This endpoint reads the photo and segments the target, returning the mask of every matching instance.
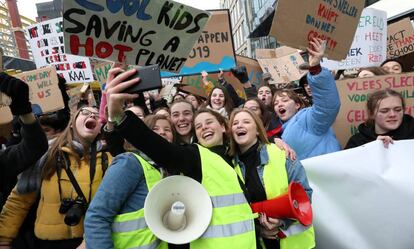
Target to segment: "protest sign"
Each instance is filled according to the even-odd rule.
[[[399,74],[379,76],[368,78],[354,78],[337,81],[337,87],[339,92],[341,103],[341,107],[333,127],[335,131],[336,135],[342,146],[344,146],[350,137],[354,134],[358,132],[358,125],[366,120],[368,116],[366,108],[366,104],[369,94],[377,90],[389,88],[401,93],[406,102],[406,108],[405,113],[412,115],[414,115],[414,73],[408,73],[406,74]]]
[[[323,60],[322,66],[326,67],[331,70],[347,69],[365,67],[379,66],[386,58],[386,41],[387,31],[386,27],[387,21],[387,17],[386,12],[370,8],[366,8],[362,12],[357,30],[355,34],[353,42],[347,56],[347,58],[341,61]]]
[[[236,57],[238,66],[246,66],[246,67],[250,82],[255,85],[258,86],[262,84],[262,75],[263,73],[261,68],[257,60],[251,58],[238,55]],[[234,77],[235,82],[236,80],[240,85],[240,82]]]
[[[11,112],[8,106],[6,105],[0,104],[0,125],[5,124],[6,124],[12,121],[13,117]]]
[[[27,38],[31,46],[34,59],[37,68],[41,68],[47,66],[54,66],[58,74],[66,79],[67,83],[86,82],[90,82],[94,80],[93,77],[90,62],[88,58],[66,54],[65,51],[63,35],[63,19],[60,17],[29,26],[25,29]]]
[[[55,68],[53,67],[47,67],[35,70],[21,73],[13,76],[18,78],[27,83],[29,87],[29,98],[32,105],[33,113],[38,114],[42,114],[59,110],[64,108],[64,105],[61,92],[58,86],[58,80]]]
[[[276,58],[276,50],[274,49],[256,49],[255,51],[256,55],[256,59],[265,59]]]
[[[73,87],[66,91],[70,99],[68,104],[71,112],[71,115],[74,115],[77,111],[78,108],[77,107],[78,104],[81,99],[80,89],[82,88],[82,85],[78,85],[78,86]]]
[[[406,18],[398,22],[392,24],[388,26],[388,33],[387,42],[388,40],[387,49],[387,58],[393,58],[398,57],[414,52],[414,30],[413,25],[410,20],[410,18]]]
[[[94,69],[93,69],[96,79],[99,83],[101,87],[101,90],[105,90],[106,83],[108,72],[113,66],[114,63],[112,62],[103,62],[94,66]]]
[[[258,59],[258,63],[259,63],[261,67],[263,72],[267,72],[271,74],[272,78],[268,83],[277,85],[281,84],[285,84],[293,81],[298,80],[307,72],[299,69],[299,65],[303,64],[305,62],[299,53],[295,50],[293,50],[293,53],[278,58],[278,54],[276,49],[276,58],[264,59]]]
[[[246,66],[249,77],[250,82],[256,86],[261,85],[262,70],[259,64],[256,60],[246,57],[237,55],[236,57],[238,66]],[[199,75],[195,76],[189,76],[183,77],[183,86],[179,88],[185,91],[190,92],[203,97],[207,97],[210,89],[204,89],[203,86],[202,77]],[[228,72],[224,72],[224,76],[225,80],[233,86],[237,93],[241,98],[247,98],[243,86],[237,78],[232,75],[232,73],[227,71]],[[215,84],[217,84],[218,77],[218,73],[213,74],[209,74],[207,78],[210,81]]]
[[[173,1],[153,0],[151,1],[103,1],[92,3],[85,1],[65,1],[63,17],[65,37],[64,41],[67,53],[109,60],[116,62],[124,62],[130,65],[147,65],[158,64],[162,71],[179,72],[186,61],[188,56],[209,18],[208,12],[202,11]]]
[[[326,56],[330,59],[339,60],[345,59],[351,45],[364,5],[364,0],[317,0],[313,1],[293,0],[278,0],[277,6],[271,29],[269,35],[274,36],[279,42],[288,46],[304,50],[308,47],[308,41],[315,37],[327,40]]]
[[[412,248],[414,224],[410,218],[414,204],[414,185],[412,181],[414,170],[412,159],[414,140],[401,140],[393,143],[386,149],[381,141],[375,141],[356,148],[311,158],[301,161],[306,171],[310,186],[313,190],[312,200],[313,218],[317,248],[342,249],[377,249],[382,248],[403,249]]]
[[[234,52],[232,33],[230,22],[230,18],[228,10],[213,10],[211,16],[197,42],[192,49],[187,60],[179,73],[180,76],[200,74],[202,71],[211,72],[218,72],[221,70],[228,70],[236,66],[236,60]],[[163,73],[163,78],[169,74]]]

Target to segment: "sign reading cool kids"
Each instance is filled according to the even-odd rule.
[[[64,7],[64,32],[66,52],[71,54],[98,58],[119,62],[125,62],[131,65],[145,65],[158,64],[163,71],[178,72],[184,64],[188,56],[209,18],[209,13],[173,1],[157,0],[113,0],[109,1],[65,0]]]

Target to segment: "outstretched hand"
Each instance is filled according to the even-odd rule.
[[[389,136],[381,136],[381,135],[377,137],[377,140],[381,140],[382,141],[385,148],[388,148],[390,144],[393,144],[394,142],[394,140]]]
[[[325,52],[326,46],[326,40],[323,40],[319,38],[312,38],[311,42],[310,40],[309,42],[309,46],[307,49],[307,50],[309,54],[309,65],[310,67],[317,66],[321,61]]]
[[[140,77],[127,80],[128,78],[136,73],[136,69],[133,69],[126,71],[120,68],[114,68],[109,70],[108,75],[105,92],[106,90],[108,113],[108,119],[113,120],[123,115],[123,108],[126,101],[131,101],[138,97],[138,94],[123,93],[126,89],[136,84],[140,81]]]

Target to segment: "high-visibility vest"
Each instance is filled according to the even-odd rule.
[[[268,163],[264,166],[263,175],[264,187],[267,199],[272,199],[284,194],[288,191],[288,178],[285,165],[286,162],[285,153],[274,144],[266,144],[266,147],[269,158]],[[312,225],[308,226],[304,226],[297,221],[289,226],[287,230],[282,230],[286,237],[281,239],[280,242],[281,249],[309,249],[315,247],[315,243],[314,230]],[[239,165],[235,166],[236,171],[242,179],[244,178]]]
[[[199,149],[202,168],[202,179],[201,183],[208,193],[211,199],[213,207],[213,213],[211,221],[207,229],[200,238],[190,243],[190,248],[211,249],[222,249],[235,248],[252,249],[256,248],[256,242],[254,222],[254,215],[248,203],[240,186],[237,175],[233,168],[220,156],[199,145]]]
[[[112,226],[112,237],[115,249],[168,249],[168,244],[158,239],[150,230],[145,222],[144,213],[144,209],[142,208],[134,212],[126,213],[115,216],[114,222]],[[140,156],[136,154],[134,154],[139,161],[143,170],[147,187],[149,192],[155,184],[161,180],[161,173]]]

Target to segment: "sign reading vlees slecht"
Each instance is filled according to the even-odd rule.
[[[127,1],[123,0],[111,1],[96,1],[78,0],[76,1],[65,1],[63,19],[64,17],[65,44],[66,52],[72,54],[98,58],[134,65],[145,65],[158,64],[163,71],[178,72],[186,61],[188,56],[209,18],[209,13],[173,1],[155,0]]]

